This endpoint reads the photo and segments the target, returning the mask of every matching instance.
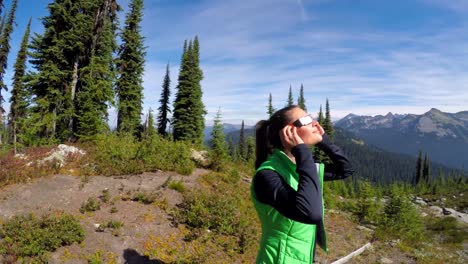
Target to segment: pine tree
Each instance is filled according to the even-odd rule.
[[[143,44],[144,37],[141,34],[141,24],[143,13],[143,0],[132,0],[130,4],[130,10],[126,17],[125,26],[122,36],[122,43],[119,49],[117,64],[119,75],[116,86],[118,101],[118,114],[117,127],[118,131],[127,133],[136,134],[141,122],[141,118],[143,94],[143,85],[142,87],[145,58],[145,48]]]
[[[385,220],[381,222],[380,228],[385,232],[394,236],[399,237],[413,241],[419,241],[423,235],[424,229],[420,215],[403,190],[401,186],[393,185],[391,190],[390,197],[384,208]]]
[[[307,112],[307,109],[305,104],[304,89],[303,84],[301,84],[300,93],[299,97],[298,98],[298,106],[306,112]]]
[[[253,136],[249,136],[246,141],[247,148],[246,153],[246,161],[249,163],[253,164],[255,160],[255,154],[256,148],[255,139]]]
[[[2,105],[3,105],[4,99],[2,95],[2,90],[9,91],[4,81],[4,76],[7,68],[8,56],[10,49],[10,37],[12,33],[15,22],[15,17],[17,6],[18,0],[13,0],[12,4],[11,9],[8,14],[8,17],[6,23],[3,27],[3,30],[1,31],[0,44],[0,124],[4,124],[4,115],[5,111]],[[2,138],[3,132],[0,132],[0,144],[3,144]]]
[[[428,185],[430,182],[430,161],[429,161],[427,153],[425,153],[425,156],[423,165],[422,174],[422,178],[425,184]]]
[[[166,69],[166,75],[165,75],[162,87],[161,97],[159,101],[160,102],[160,106],[158,109],[159,113],[158,116],[158,133],[161,135],[166,136],[167,134],[166,130],[167,128],[167,124],[169,123],[168,114],[169,113],[171,112],[169,104],[170,94],[170,81],[169,64],[167,64]]]
[[[29,86],[34,96],[31,118],[28,122],[31,133],[41,139],[38,143],[59,140],[69,140],[76,136],[85,136],[95,133],[90,131],[102,131],[102,125],[107,117],[107,106],[105,101],[113,97],[110,88],[113,82],[113,75],[111,70],[113,45],[113,32],[116,28],[116,12],[120,9],[115,0],[63,1],[57,0],[48,5],[50,15],[42,19],[45,30],[44,35],[35,35],[30,46],[33,52],[31,63],[36,70],[27,76]],[[76,130],[85,126],[88,131],[81,133]]]
[[[103,133],[110,130],[107,123],[108,117],[108,104],[112,104],[114,95],[113,90],[113,86],[116,76],[116,72],[113,63],[113,54],[118,47],[115,40],[117,25],[117,20],[116,12],[118,8],[113,0],[103,0],[96,12],[95,18],[94,32],[88,45],[89,61],[82,61],[83,67],[79,70],[80,79],[73,82],[76,83],[74,102],[75,115],[70,121],[69,127],[73,132],[75,137],[86,140],[94,138],[98,134]]]
[[[202,94],[201,82],[203,78],[203,73],[200,67],[200,46],[198,36],[195,36],[193,43],[193,53],[192,55],[193,65],[191,68],[190,66],[193,86],[192,94],[194,101],[192,110],[194,115],[194,120],[196,125],[194,133],[195,136],[193,142],[197,145],[202,145],[204,137],[205,121],[204,117],[207,113],[204,105],[202,99],[203,92]]]
[[[228,152],[226,143],[225,138],[224,130],[221,118],[221,110],[219,109],[215,117],[213,129],[211,133],[211,141],[210,139],[211,150],[210,154],[211,158],[211,168],[216,171],[220,171],[224,169],[226,165],[228,157]]]
[[[245,135],[244,124],[244,120],[242,120],[240,133],[239,144],[239,153],[238,153],[241,160],[245,160],[246,158],[246,151],[247,149]]]
[[[268,117],[271,117],[276,110],[273,106],[272,103],[272,94],[270,93],[269,95],[269,99],[267,111]]]
[[[207,114],[202,100],[202,91],[200,83],[203,78],[203,73],[199,64],[199,43],[197,35],[193,42],[189,41],[188,47],[186,40],[184,44],[184,52],[182,56],[180,72],[179,73],[176,97],[174,102],[173,119],[173,134],[175,140],[186,140],[194,144],[199,146],[203,143],[204,117]]]
[[[8,14],[6,13],[4,14],[3,14],[0,20],[0,37],[1,35],[1,31],[2,33],[5,25],[6,19]]]
[[[326,102],[326,107],[325,118],[323,121],[323,127],[325,131],[329,137],[332,142],[334,141],[334,130],[330,112],[329,101],[327,97]]]
[[[156,134],[156,130],[154,125],[154,121],[153,112],[151,108],[150,108],[148,112],[147,124],[145,129],[146,133],[145,134],[149,137],[151,137]]]
[[[421,182],[423,173],[423,165],[422,156],[422,152],[420,149],[418,156],[416,166],[416,171],[415,175],[414,184],[417,185]]]
[[[292,92],[292,87],[290,84],[288,96],[287,106],[290,106],[294,104]]]
[[[324,161],[325,160],[325,156],[324,152],[319,149],[320,148],[315,147],[314,150],[314,160],[319,163]],[[323,128],[324,124],[324,119],[322,109],[322,105],[320,105],[320,107],[318,115],[317,121]]]
[[[370,182],[366,180],[361,182],[359,186],[359,190],[357,207],[357,214],[360,222],[373,222],[377,221],[378,203],[377,205],[376,195]]]
[[[27,109],[29,105],[30,98],[23,81],[26,69],[27,51],[27,47],[29,39],[31,22],[31,18],[30,18],[23,36],[20,47],[14,67],[13,86],[11,94],[10,103],[11,104],[9,116],[9,127],[12,134],[12,140],[15,154],[17,151],[17,143],[22,143],[21,137],[25,129],[24,123],[27,117]]]

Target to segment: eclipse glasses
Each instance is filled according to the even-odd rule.
[[[305,126],[310,124],[314,121],[311,115],[307,115],[307,116],[302,117],[297,120],[291,124],[295,125],[294,126],[299,128],[300,127]]]

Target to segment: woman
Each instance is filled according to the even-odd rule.
[[[252,182],[251,193],[254,204],[262,226],[262,234],[261,243],[256,263],[282,263],[286,264],[303,263],[313,263],[315,252],[315,245],[316,241],[327,251],[326,245],[325,230],[323,224],[323,212],[322,181],[326,180],[343,179],[351,175],[353,170],[348,159],[339,148],[331,143],[320,124],[298,106],[288,106],[274,113],[269,120],[262,120],[256,124],[256,173]],[[325,165],[315,164],[309,146],[314,145],[324,151],[334,163]]]

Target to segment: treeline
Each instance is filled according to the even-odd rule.
[[[423,160],[421,152],[418,159],[404,154],[391,153],[369,145],[349,132],[339,128],[334,128],[331,119],[331,112],[328,98],[325,103],[325,113],[323,113],[321,104],[316,115],[317,121],[321,124],[325,131],[336,144],[341,147],[351,160],[356,171],[353,177],[344,181],[339,181],[327,183],[331,191],[347,196],[353,196],[358,192],[363,181],[367,182],[375,188],[385,188],[393,184],[403,184],[409,192],[418,193],[431,193],[448,192],[456,186],[465,186],[468,182],[463,171],[452,169],[431,161],[426,154]],[[244,129],[244,122],[242,122],[241,130],[227,135],[227,139],[229,143],[231,152],[231,158],[235,160],[251,161],[255,158],[253,153],[246,152],[246,148],[255,149],[254,133],[254,129]],[[331,162],[328,157],[318,149],[313,148],[314,158],[317,162]],[[269,117],[276,110],[272,102],[272,94],[270,93],[268,98],[267,113]],[[303,85],[301,85],[300,94],[297,102],[303,104],[302,108],[306,110]],[[291,86],[284,106],[294,104]]]
[[[7,90],[3,80],[9,48],[9,37],[15,23],[14,15],[18,1],[14,0],[11,10],[1,24],[0,55],[0,133],[0,147],[18,149],[25,147],[52,144],[70,141],[87,141],[95,139],[100,134],[111,132],[108,122],[108,112],[111,106],[117,110],[117,133],[129,134],[139,138],[144,134],[159,134],[170,139],[187,141],[196,145],[201,145],[203,136],[205,108],[202,101],[202,91],[200,83],[203,78],[203,74],[199,64],[200,60],[200,45],[197,37],[184,43],[176,94],[171,111],[169,65],[168,63],[160,99],[156,123],[151,108],[144,123],[142,119],[143,83],[146,49],[141,31],[141,24],[143,13],[143,0],[131,0],[123,28],[119,29],[118,13],[123,10],[116,0],[54,1],[48,5],[49,15],[41,19],[45,32],[31,36],[31,19],[27,25],[16,60],[10,101],[11,105],[8,117],[4,117],[2,90]]]

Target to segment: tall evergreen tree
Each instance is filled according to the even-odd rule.
[[[255,159],[255,149],[256,147],[255,142],[255,138],[252,136],[248,136],[246,142],[247,147],[246,154],[246,161],[252,164],[254,163]]]
[[[152,109],[150,108],[148,112],[147,123],[146,121],[145,134],[149,137],[151,137],[156,134],[156,129],[155,129],[153,113]]]
[[[24,123],[27,117],[27,110],[30,99],[23,80],[26,68],[27,52],[27,47],[29,39],[31,22],[31,18],[30,18],[21,42],[20,49],[18,53],[14,67],[13,86],[10,101],[9,126],[12,136],[12,142],[14,146],[14,152],[17,153],[17,142],[21,143],[21,136],[25,130]]]
[[[30,130],[45,141],[57,139],[62,141],[71,139],[75,136],[84,137],[102,129],[102,125],[106,116],[107,106],[103,102],[113,97],[109,89],[113,82],[111,66],[112,59],[111,55],[114,47],[113,42],[113,32],[116,28],[116,12],[120,9],[115,0],[98,0],[82,1],[56,0],[48,6],[50,15],[42,19],[45,30],[44,35],[34,35],[31,45],[33,51],[31,63],[36,70],[28,75],[28,84],[34,95],[34,105],[31,117]],[[77,132],[81,128],[90,131],[82,133]],[[84,125],[89,121],[90,125]]]
[[[324,161],[325,157],[325,156],[324,152],[319,149],[320,148],[315,147],[314,150],[314,157],[315,161],[320,163],[320,162]],[[317,121],[323,128],[324,125],[324,118],[322,109],[322,105],[320,105]]]
[[[169,64],[167,64],[166,68],[166,72],[163,83],[162,88],[161,96],[159,102],[160,102],[160,106],[158,109],[159,112],[158,117],[158,133],[163,136],[167,135],[167,124],[169,123],[168,114],[169,113],[171,113],[169,102],[170,96],[170,81]]]
[[[7,67],[8,56],[10,49],[10,37],[12,33],[15,22],[15,17],[17,6],[18,0],[13,0],[12,4],[11,9],[8,14],[8,17],[6,23],[3,27],[0,38],[0,124],[4,124],[4,115],[5,111],[3,105],[4,99],[2,95],[2,90],[9,91],[4,81],[4,77]],[[0,132],[0,144],[2,144],[2,132]]]
[[[415,175],[414,184],[417,185],[421,182],[423,173],[423,163],[422,156],[422,152],[420,149],[418,156],[416,166],[416,170]]]
[[[305,104],[304,89],[303,84],[301,84],[300,93],[298,99],[298,106],[302,109],[307,112],[307,109]]]
[[[6,13],[4,14],[3,14],[0,20],[0,38],[1,36],[1,31],[2,33],[5,25],[5,24],[7,16],[7,13]]]
[[[273,106],[272,101],[272,95],[270,92],[269,97],[268,106],[267,111],[268,117],[271,117],[276,110]]]
[[[117,19],[116,12],[119,8],[113,0],[101,0],[100,6],[97,9],[95,17],[94,33],[88,45],[89,61],[84,61],[82,64],[86,65],[79,70],[80,80],[73,81],[76,85],[76,98],[74,98],[75,115],[71,120],[70,126],[75,136],[81,139],[90,139],[98,134],[110,130],[107,123],[108,117],[108,106],[113,103],[113,87],[116,77],[116,71],[114,65],[113,53],[117,50],[117,45],[115,40],[117,25]]]
[[[197,35],[193,42],[189,40],[189,44],[184,43],[184,52],[182,56],[181,66],[179,74],[176,97],[174,102],[173,119],[173,134],[175,140],[186,140],[196,145],[200,145],[203,143],[204,117],[207,114],[202,100],[202,91],[200,83],[203,78],[203,73],[199,64],[200,48]]]
[[[144,37],[141,34],[141,24],[143,13],[143,0],[132,0],[130,4],[130,10],[126,17],[125,26],[122,36],[122,44],[119,50],[119,57],[117,61],[117,65],[119,73],[119,77],[116,86],[118,101],[118,112],[117,129],[121,132],[136,133],[141,122],[141,118],[143,94],[142,78],[144,72],[145,54],[145,48],[143,44]]]
[[[290,106],[294,104],[294,102],[292,92],[292,87],[290,84],[289,90],[287,104],[287,106]]]
[[[246,148],[247,148],[246,144],[245,133],[244,124],[244,120],[242,120],[240,133],[239,146],[239,153],[240,158],[244,160],[246,157]]]
[[[422,179],[423,179],[425,184],[429,184],[430,182],[430,161],[429,161],[427,153],[425,153],[424,163],[423,164],[422,175]]]
[[[326,101],[326,105],[325,118],[323,121],[323,127],[325,131],[329,137],[332,142],[333,142],[334,138],[334,130],[330,112],[329,101],[327,97]]]
[[[226,164],[228,157],[228,151],[226,143],[225,138],[224,130],[221,118],[221,110],[219,109],[215,117],[213,129],[211,133],[211,138],[210,142],[211,148],[210,157],[211,155],[211,168],[214,170],[219,171],[223,170]]]

